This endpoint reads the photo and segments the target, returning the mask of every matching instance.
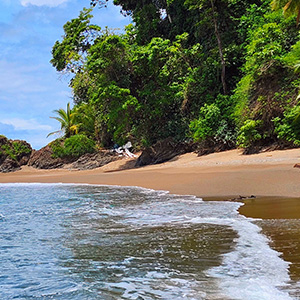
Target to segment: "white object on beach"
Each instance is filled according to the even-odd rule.
[[[137,157],[137,156],[129,151],[129,147],[130,148],[132,147],[132,143],[130,141],[128,142],[124,145],[118,148],[114,149],[114,151],[116,151],[120,156],[124,155],[125,157],[134,158],[132,157]]]
[[[132,147],[132,143],[130,141],[126,143],[123,147],[123,150],[124,148],[126,155],[127,153],[127,156],[131,158],[136,157],[136,155],[130,152],[129,149],[130,148]]]

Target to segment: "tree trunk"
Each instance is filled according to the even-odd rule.
[[[221,78],[223,89],[224,94],[227,94],[227,88],[225,79],[226,71],[226,66],[224,57],[223,53],[222,44],[220,36],[218,29],[218,27],[215,10],[214,1],[215,0],[211,0],[212,13],[213,23],[214,23],[215,35],[217,40],[220,58],[221,62],[222,70],[221,74]]]

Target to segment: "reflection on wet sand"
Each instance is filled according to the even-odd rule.
[[[260,197],[258,198],[245,199],[243,202],[245,204],[239,210],[239,212],[247,217],[257,218],[264,219],[300,219],[300,198],[290,198],[268,197]]]
[[[282,254],[283,260],[291,262],[290,269],[290,273],[291,279],[296,281],[300,279],[300,198],[287,198],[261,197],[263,198],[247,199],[243,201],[245,205],[240,208],[239,212],[247,217],[263,219],[257,223],[262,229],[264,234],[270,238],[272,243],[269,245]]]

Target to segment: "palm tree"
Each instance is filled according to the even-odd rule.
[[[67,106],[67,110],[65,110],[61,108],[53,111],[55,113],[59,116],[55,117],[49,117],[58,121],[61,125],[61,129],[57,131],[49,133],[47,137],[49,137],[49,136],[57,133],[64,132],[64,137],[66,138],[70,137],[70,136],[78,133],[79,125],[80,124],[76,124],[75,119],[76,113],[72,112],[70,108],[70,103],[68,103]]]
[[[297,19],[296,22],[298,26],[300,19],[300,0],[273,0],[271,6],[272,4],[272,9],[277,10],[281,8],[283,8],[284,16],[287,17],[291,16],[291,15],[295,14],[297,15]]]

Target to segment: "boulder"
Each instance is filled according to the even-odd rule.
[[[32,152],[31,145],[25,141],[19,140],[10,140],[5,137],[0,135],[0,172],[11,172],[20,169],[20,166],[27,164],[28,161]]]
[[[211,153],[215,153],[230,150],[236,148],[235,144],[232,142],[225,142],[216,141],[216,140],[212,138],[208,138],[203,141],[202,141],[197,144],[197,148],[195,152],[199,155],[198,156],[206,155]]]
[[[159,141],[151,147],[146,148],[139,157],[136,162],[135,167],[139,167],[152,164],[157,164],[165,162],[175,157],[175,156],[183,154],[188,152],[192,152],[194,149],[194,145],[192,144],[181,142],[177,142],[172,138],[167,138],[167,139]]]
[[[33,152],[28,162],[28,165],[39,169],[53,169],[58,168],[63,166],[64,162],[61,158],[54,158],[53,155],[53,151],[49,145],[48,145],[38,150]]]
[[[113,161],[120,159],[116,153],[106,150],[101,150],[101,151],[91,154],[90,153],[82,155],[81,157],[70,165],[70,169],[71,168],[82,170],[85,170],[97,168],[101,167]]]
[[[5,157],[7,158],[2,163],[0,166],[0,172],[4,173],[13,172],[21,169],[20,166],[20,164],[15,160],[9,157]]]
[[[67,167],[71,169],[75,169],[84,170],[97,168],[102,166],[119,158],[116,154],[109,151],[103,150],[92,154],[88,153],[83,155],[77,159],[71,157],[61,158],[57,158],[53,157],[53,150],[49,144],[41,149],[34,152],[31,156],[29,160],[28,165],[39,169],[53,169]]]

